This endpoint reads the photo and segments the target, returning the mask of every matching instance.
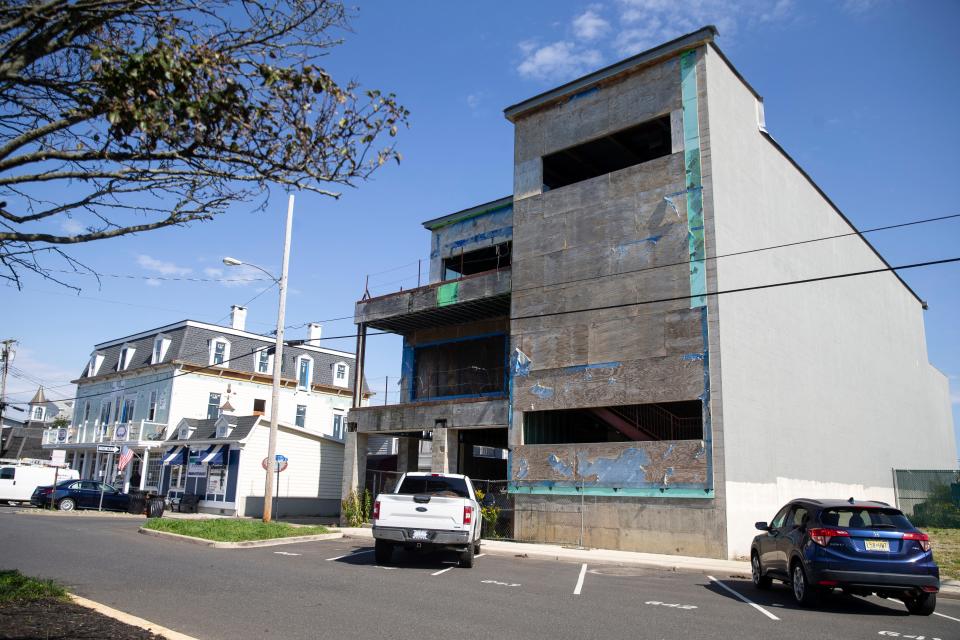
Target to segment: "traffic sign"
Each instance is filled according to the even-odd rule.
[[[287,457],[281,454],[276,454],[275,457],[276,464],[275,465],[275,471],[278,473],[284,471],[287,467],[289,461]],[[265,457],[262,462],[262,466],[266,471],[268,464],[269,457]]]
[[[97,445],[97,452],[102,453],[120,453],[120,447],[111,445]]]

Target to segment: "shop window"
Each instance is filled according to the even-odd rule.
[[[227,467],[224,465],[210,465],[208,471],[206,493],[205,500],[218,501],[224,501],[225,497],[227,481]]]
[[[170,467],[170,490],[183,490],[185,486],[186,476],[186,467],[178,465]]]
[[[603,175],[668,155],[672,152],[671,128],[669,114],[652,120],[542,157],[544,190],[555,189]]]

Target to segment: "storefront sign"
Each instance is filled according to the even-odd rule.
[[[187,478],[205,478],[207,474],[207,469],[206,465],[201,464],[197,464],[191,463],[188,467],[187,474]]]
[[[223,482],[224,472],[215,472],[212,468],[207,484],[206,493],[218,494],[223,492]]]

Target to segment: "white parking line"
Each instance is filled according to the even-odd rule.
[[[343,558],[368,553],[374,552],[374,549],[367,549],[365,550],[357,551],[326,559],[326,561],[334,561]]]
[[[455,566],[451,566],[433,573],[430,575],[435,576],[440,575],[453,569],[454,567]]]
[[[486,555],[485,553],[481,553],[476,555],[475,554],[475,558],[477,558],[482,557]]]
[[[942,617],[958,622],[960,622],[960,619],[956,618],[943,614],[937,612],[933,612],[933,614]]]
[[[708,579],[718,586],[729,592],[739,599],[753,607],[761,612],[769,618],[776,621],[780,620],[779,618],[726,585],[718,581],[715,577],[708,575]]]
[[[581,567],[581,568],[576,586],[573,592],[574,595],[580,595],[583,586],[585,575],[587,569],[587,565],[585,562]]]

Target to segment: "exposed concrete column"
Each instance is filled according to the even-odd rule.
[[[346,435],[344,451],[343,476],[341,494],[341,499],[345,500],[354,490],[359,494],[365,483],[365,477],[367,456],[368,434],[349,430]],[[344,515],[341,510],[340,519],[341,526],[346,526]]]
[[[435,473],[457,473],[457,468],[458,430],[444,427],[436,427],[433,429],[432,450],[432,460],[431,471]]]
[[[399,472],[418,471],[419,462],[419,445],[420,441],[418,438],[398,437],[398,448],[397,471]]]
[[[82,463],[80,471],[80,475],[81,479],[89,479],[89,471],[90,463],[91,459],[90,452],[84,451],[82,454]]]

